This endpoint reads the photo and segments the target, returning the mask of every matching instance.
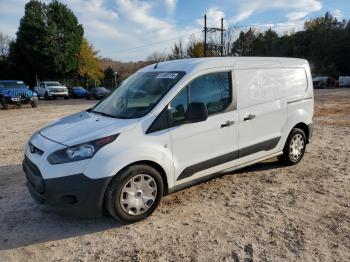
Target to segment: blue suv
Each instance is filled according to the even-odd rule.
[[[25,85],[23,81],[11,80],[0,80],[0,101],[2,106],[4,110],[8,109],[9,104],[21,105],[22,104],[28,104],[30,103],[33,108],[37,106],[38,102],[38,98],[37,93],[32,91]]]

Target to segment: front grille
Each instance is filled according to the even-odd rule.
[[[66,91],[65,88],[56,88],[54,89],[50,92],[56,93],[61,92],[65,92]]]
[[[41,193],[41,194],[45,192],[45,185],[40,171],[38,167],[26,156],[25,157],[23,163],[23,168],[29,183],[34,187],[37,192]]]
[[[27,91],[12,91],[12,96],[25,98],[29,96],[28,95]]]

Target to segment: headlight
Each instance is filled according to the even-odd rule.
[[[58,150],[50,154],[47,159],[50,164],[60,164],[83,160],[91,158],[103,147],[108,144],[112,142],[117,138],[119,134],[116,134],[88,142],[80,144],[66,148]]]

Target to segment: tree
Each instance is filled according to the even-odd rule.
[[[186,52],[187,57],[194,58],[204,57],[204,43],[196,39],[192,36],[190,40],[187,45]]]
[[[179,43],[174,43],[174,48],[173,46],[172,51],[170,55],[169,54],[169,58],[170,60],[181,59],[185,58],[184,49],[183,51],[182,43],[180,40]]]
[[[83,42],[83,29],[73,12],[65,5],[55,0],[54,0],[47,6],[48,27],[50,35],[50,44],[49,55],[52,61],[51,66],[52,74],[59,76],[63,76],[67,74],[74,74],[79,66],[78,58],[79,59],[78,53],[88,44]]]
[[[241,32],[237,40],[233,43],[231,48],[232,48],[231,54],[233,55],[240,56],[252,56],[253,52],[252,46],[253,48],[253,43],[256,39],[255,33],[253,29],[251,28],[246,32],[241,31]]]
[[[83,29],[74,14],[63,4],[55,0],[48,5],[36,0],[30,0],[25,7],[25,13],[20,22],[16,42],[11,51],[15,68],[25,78],[33,80],[37,74],[42,79],[61,77],[75,74],[78,70],[78,60],[83,34]]]
[[[84,38],[81,44],[79,56],[78,61],[78,68],[79,68],[78,72],[79,76],[96,81],[99,81],[103,76],[103,74],[101,70],[101,66],[97,55],[98,51],[94,50],[93,46]]]
[[[272,56],[276,55],[277,51],[278,50],[277,45],[279,38],[278,34],[270,28],[266,31],[264,33],[260,33],[254,40],[252,44],[252,48],[253,48],[251,55],[262,56]]]
[[[8,57],[9,53],[10,44],[13,40],[10,36],[1,32],[0,33],[0,59],[4,59]]]
[[[146,58],[146,61],[151,63],[155,63],[159,61],[159,62],[164,61],[168,60],[167,59],[167,55],[163,53],[157,52],[158,51],[154,52]]]
[[[115,71],[111,68],[113,67],[109,66],[104,70],[104,78],[107,79],[114,79],[115,73]]]

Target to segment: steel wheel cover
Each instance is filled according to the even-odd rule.
[[[304,151],[305,145],[304,137],[300,134],[295,134],[290,143],[289,151],[290,157],[292,160],[296,161],[300,159]]]
[[[135,216],[140,215],[144,213],[151,208],[154,203],[157,196],[157,185],[154,179],[150,175],[144,174],[139,174],[134,176],[127,181],[122,189],[120,197],[120,204],[122,208],[127,214]]]

